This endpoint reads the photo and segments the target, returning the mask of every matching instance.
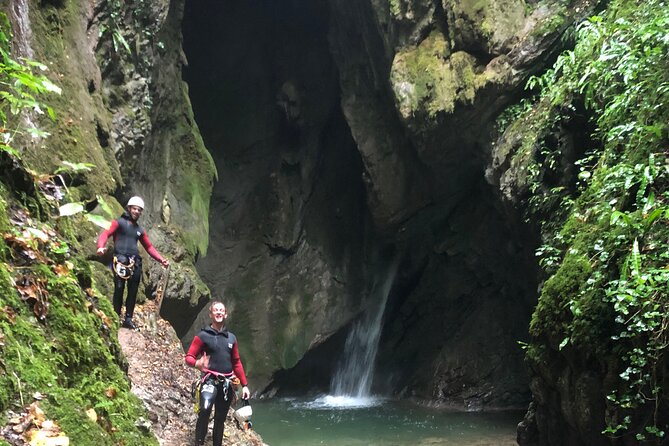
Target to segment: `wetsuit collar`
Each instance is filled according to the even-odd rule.
[[[210,324],[207,330],[209,330],[215,334],[221,334],[226,337],[228,337],[228,333],[229,333],[227,328],[225,325],[220,329],[222,330],[217,330]]]

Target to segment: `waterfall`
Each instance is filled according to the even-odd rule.
[[[343,359],[338,369],[331,380],[331,392],[334,397],[342,397],[369,398],[373,377],[375,361],[382,325],[382,318],[387,300],[389,294],[395,278],[399,262],[399,258],[394,258],[391,262],[374,281],[369,297],[372,304],[364,316],[354,324],[346,340]]]

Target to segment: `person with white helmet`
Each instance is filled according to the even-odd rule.
[[[132,321],[138,288],[141,280],[142,264],[137,243],[140,242],[150,256],[159,262],[165,267],[169,266],[169,261],[161,256],[151,243],[144,228],[137,223],[144,209],[144,200],[138,196],[133,196],[128,200],[125,212],[117,219],[112,221],[109,229],[102,232],[97,240],[97,254],[102,255],[105,251],[108,238],[113,235],[114,245],[114,280],[115,286],[113,298],[114,309],[120,319],[124,291],[127,282],[128,288],[125,318],[120,322],[123,327],[135,330],[139,327]]]

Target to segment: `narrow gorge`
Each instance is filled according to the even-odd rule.
[[[667,106],[669,75],[661,62],[669,19],[661,1],[533,0],[3,0],[5,42],[3,90],[3,140],[1,148],[0,293],[0,413],[20,408],[24,394],[54,389],[46,407],[78,445],[95,441],[76,427],[84,411],[70,411],[75,400],[100,410],[105,421],[86,421],[106,444],[154,444],[151,435],[131,425],[141,405],[131,401],[120,422],[128,431],[120,435],[108,407],[118,405],[82,390],[73,398],[70,392],[85,375],[113,384],[123,399],[129,390],[114,327],[101,324],[96,313],[111,314],[109,260],[93,254],[101,223],[117,217],[130,195],[141,195],[147,204],[142,219],[155,246],[173,262],[160,315],[173,326],[185,348],[208,319],[208,302],[225,301],[255,398],[353,394],[378,395],[456,411],[528,410],[517,431],[520,446],[553,446],[662,444],[669,421],[666,404],[667,224]],[[46,88],[32,90],[8,61],[26,57],[45,64]],[[157,263],[147,261],[139,300],[153,299],[163,271]],[[57,352],[47,370],[24,364],[25,345],[40,345],[40,355]],[[71,325],[97,334],[94,349],[64,335]],[[19,103],[27,88],[40,102]],[[68,247],[65,254],[53,248],[55,241]],[[41,132],[7,130],[34,126]],[[67,204],[77,204],[76,212],[63,212]]]

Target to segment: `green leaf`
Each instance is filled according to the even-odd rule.
[[[639,249],[638,239],[635,238],[633,245],[631,256],[632,268],[631,275],[637,278],[640,274],[641,268],[641,257]]]
[[[34,138],[45,138],[51,134],[47,132],[33,127],[34,128],[29,128],[25,130]]]
[[[0,144],[0,151],[4,151],[12,156],[17,159],[21,159],[21,157],[18,151],[8,145],[1,143]]]
[[[42,78],[42,85],[44,89],[48,92],[57,93],[55,94],[60,94],[62,93],[62,89],[54,84],[50,81],[48,79],[44,78],[43,80]]]
[[[70,216],[84,211],[84,207],[82,203],[76,202],[74,203],[69,203],[59,207],[59,216]]]
[[[111,224],[110,220],[105,218],[105,217],[93,214],[88,214],[87,212],[86,217],[86,219],[91,222],[100,227],[104,229],[108,229],[109,228]]]
[[[90,171],[97,166],[93,164],[89,163],[74,163],[67,161],[62,161],[61,163],[64,167],[59,168],[54,172],[57,174],[65,172],[82,172],[80,171],[86,172]]]
[[[121,43],[121,44],[126,50],[130,55],[131,51],[130,48],[126,40],[123,36],[119,30],[115,30],[113,34],[113,39],[115,48],[118,52],[117,43],[117,42]]]
[[[102,197],[98,195],[97,198],[99,204],[104,214],[108,216],[110,219],[113,218],[114,213],[109,205]]]

